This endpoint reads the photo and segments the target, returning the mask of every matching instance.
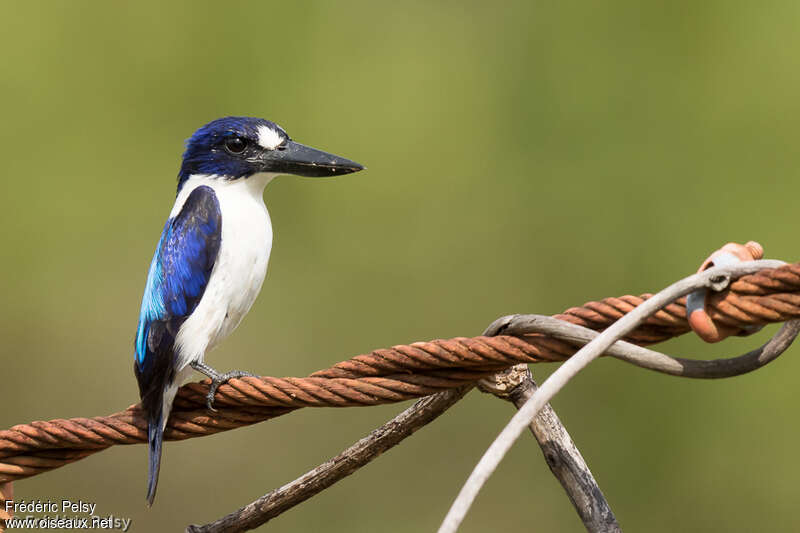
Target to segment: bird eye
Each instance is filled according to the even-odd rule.
[[[225,142],[225,149],[231,153],[235,154],[239,154],[243,152],[247,146],[247,141],[241,137],[235,137],[230,139]]]

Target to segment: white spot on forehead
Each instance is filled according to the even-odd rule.
[[[273,150],[284,141],[283,135],[278,131],[266,125],[262,125],[258,127],[258,141],[259,145],[266,149]]]

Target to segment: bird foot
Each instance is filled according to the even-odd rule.
[[[257,375],[244,371],[236,370],[221,374],[209,366],[198,362],[191,365],[194,369],[204,374],[212,380],[206,398],[207,407],[210,411],[217,412],[217,410],[213,407],[215,395],[219,387],[231,379],[245,377],[258,377]]]

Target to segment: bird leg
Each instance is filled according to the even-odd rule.
[[[215,412],[217,411],[213,406],[216,392],[219,386],[234,378],[249,377],[259,377],[249,372],[236,370],[221,374],[211,367],[199,361],[191,362],[191,367],[195,370],[205,375],[211,379],[211,383],[206,397],[206,401],[208,409]]]

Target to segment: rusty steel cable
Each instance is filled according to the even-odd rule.
[[[184,385],[179,391],[165,434],[167,440],[179,440],[216,433],[277,417],[302,407],[334,407],[365,406],[396,402],[424,396],[472,382],[513,364],[562,361],[574,354],[577,348],[574,344],[541,334],[459,338],[401,345],[357,356],[303,378],[246,377],[232,380],[218,390],[216,397],[217,412],[210,412],[204,407],[208,381]],[[107,416],[39,421],[15,426],[0,432],[0,483],[32,476],[78,460],[116,444],[146,443],[146,423],[137,405]],[[711,319],[746,334],[751,327],[800,317],[800,262],[741,277],[726,290],[708,297],[707,308]],[[569,309],[555,318],[596,330],[603,330],[651,296],[647,294],[605,299]],[[681,299],[656,313],[626,337],[627,341],[642,345],[654,344],[690,331],[685,314],[685,301]]]

